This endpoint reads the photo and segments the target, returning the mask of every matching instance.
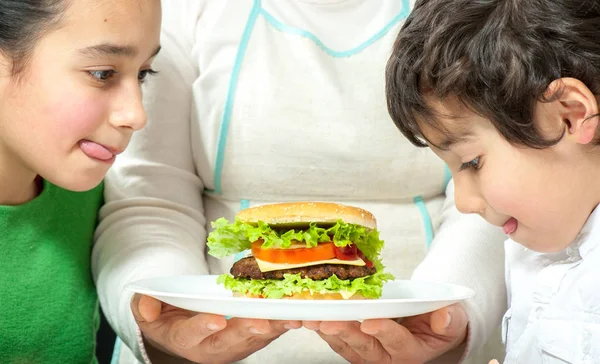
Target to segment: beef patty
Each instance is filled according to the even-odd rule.
[[[235,262],[230,271],[233,276],[237,278],[266,279],[284,279],[283,274],[301,274],[302,278],[310,278],[314,280],[321,280],[326,279],[335,274],[340,279],[344,280],[358,278],[375,274],[377,269],[364,266],[357,266],[333,264],[324,264],[312,266],[266,272],[261,272],[257,263],[254,257],[247,257]]]

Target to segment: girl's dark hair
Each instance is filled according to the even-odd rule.
[[[418,146],[426,146],[420,125],[426,125],[444,131],[424,97],[430,95],[439,100],[454,100],[465,105],[473,112],[490,120],[503,137],[513,144],[539,148],[551,146],[561,139],[547,140],[536,129],[533,119],[535,103],[555,100],[560,90],[552,96],[545,93],[549,85],[558,78],[571,77],[580,80],[596,95],[600,94],[600,0],[419,0],[400,31],[386,69],[386,93],[389,112],[396,125],[411,142]]]
[[[12,74],[18,74],[25,67],[33,49],[39,39],[48,31],[57,25],[60,20],[60,16],[64,13],[66,5],[64,0],[0,0],[0,52],[11,58],[12,62]]]

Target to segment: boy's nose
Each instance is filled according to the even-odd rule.
[[[483,199],[471,198],[466,198],[460,197],[462,198],[455,197],[456,205],[457,209],[462,213],[467,214],[471,214],[475,213],[476,214],[483,215],[484,209]]]
[[[455,180],[455,204],[458,210],[462,213],[467,214],[471,214],[475,213],[481,215],[484,213],[486,206],[485,200],[479,193],[476,186],[475,187],[473,183],[469,183],[465,181],[457,184]]]

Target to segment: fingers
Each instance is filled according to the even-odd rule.
[[[223,360],[228,362],[242,359],[262,348],[288,330],[301,327],[301,321],[278,321],[258,320],[234,318],[228,321],[222,316],[203,313],[195,313],[165,304],[151,297],[135,294],[132,299],[131,308],[134,316],[145,338],[151,345],[164,352],[193,360],[200,358],[210,361],[214,359]]]
[[[244,352],[249,351],[251,347],[265,345],[271,340],[285,332],[286,330],[283,326],[277,331],[272,328],[270,323],[266,320],[242,319],[234,318],[228,321],[227,328],[211,336],[205,341],[201,343],[201,349],[214,354],[218,354],[235,347],[234,351]]]
[[[346,359],[352,362],[370,362],[383,363],[400,361],[407,364],[424,363],[456,347],[464,341],[466,336],[468,321],[466,313],[461,305],[453,305],[431,313],[406,318],[401,321],[389,319],[365,320],[361,325],[357,322],[323,322],[305,321],[304,326],[309,329],[314,330],[329,344],[331,348]]]
[[[361,324],[355,321],[350,322],[324,322],[321,324],[320,331],[322,335],[331,336],[337,336],[345,345],[341,345],[337,350],[346,351],[350,350],[359,355],[362,361],[377,363],[383,363],[390,362],[391,358],[376,338],[370,335],[363,333],[360,328]],[[338,343],[332,339],[331,342],[338,346]],[[347,353],[346,356],[353,356],[351,353]]]
[[[406,318],[400,324],[393,320],[385,319],[381,320],[365,320],[361,326],[363,332],[374,336],[393,359],[401,358],[415,362],[426,362],[458,346],[465,340],[468,321],[466,313],[461,305],[454,305],[439,310],[432,313]]]
[[[152,322],[160,315],[161,307],[162,306],[160,302],[150,297],[141,295],[136,293],[132,297],[130,304],[131,311],[135,319],[138,324],[146,322]],[[158,306],[154,301],[158,302]],[[144,300],[141,298],[144,297]]]
[[[290,329],[301,328],[301,322],[297,321],[273,321],[253,319],[235,318],[228,321],[228,327],[224,330],[213,335],[205,340],[199,347],[199,351],[206,353],[220,360],[226,356],[229,357],[228,362],[241,360],[245,358],[249,355],[263,348]]]
[[[131,305],[132,312],[138,325],[147,339],[155,346],[161,350],[172,353],[181,353],[197,345],[209,336],[221,330],[227,326],[227,322],[223,316],[203,313],[195,313],[166,305],[159,301],[151,297],[135,294],[132,299]]]
[[[167,336],[170,343],[176,348],[180,350],[187,350],[198,345],[208,337],[224,329],[228,324],[223,316],[203,313],[199,313],[189,318],[182,317],[181,319],[175,320],[171,323]]]
[[[362,323],[360,327],[361,331],[376,338],[388,354],[393,358],[397,357],[408,358],[422,358],[420,347],[416,337],[405,327],[390,319],[378,319],[376,320],[367,320]]]
[[[455,304],[436,311],[431,314],[430,321],[431,328],[434,333],[448,337],[453,339],[459,343],[463,342],[466,335],[468,320],[467,314],[460,304]]]
[[[314,331],[318,331],[320,327],[320,321],[303,321],[302,323],[304,327],[310,330]]]
[[[364,363],[368,362],[379,363],[387,363],[391,362],[391,358],[379,343],[373,336],[363,333],[360,329],[361,324],[358,322],[326,322],[304,321],[303,323],[306,328],[316,331],[319,335],[334,351],[347,360],[353,363]]]
[[[275,321],[234,318],[227,321],[221,316],[206,314],[196,314],[195,316],[175,322],[169,331],[166,349],[193,361],[201,360],[208,362],[233,362],[241,360],[265,346],[288,330],[288,327],[300,327],[300,322],[288,321]]]
[[[137,300],[137,306],[140,317],[145,321],[151,323],[158,319],[161,313],[162,304],[160,301],[148,296],[135,294],[134,300]]]
[[[302,327],[302,322],[300,321],[286,321],[272,320],[274,321],[270,321],[270,324],[274,331],[274,332],[278,332],[281,334],[287,331],[288,330],[293,330],[298,329]]]
[[[327,335],[317,330],[317,334],[330,346],[330,348],[349,362],[352,363],[358,363],[362,362],[362,357],[337,335]]]

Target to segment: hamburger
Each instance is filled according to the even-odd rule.
[[[379,255],[384,243],[379,237],[375,217],[368,211],[347,205],[319,202],[295,202],[264,205],[239,211],[232,223],[222,217],[212,223],[213,230],[208,237],[209,254],[218,258],[234,255],[243,252],[252,253],[234,263],[229,274],[220,275],[216,281],[237,296],[257,298],[328,299],[375,299],[381,297],[383,284],[395,278],[385,271]]]

